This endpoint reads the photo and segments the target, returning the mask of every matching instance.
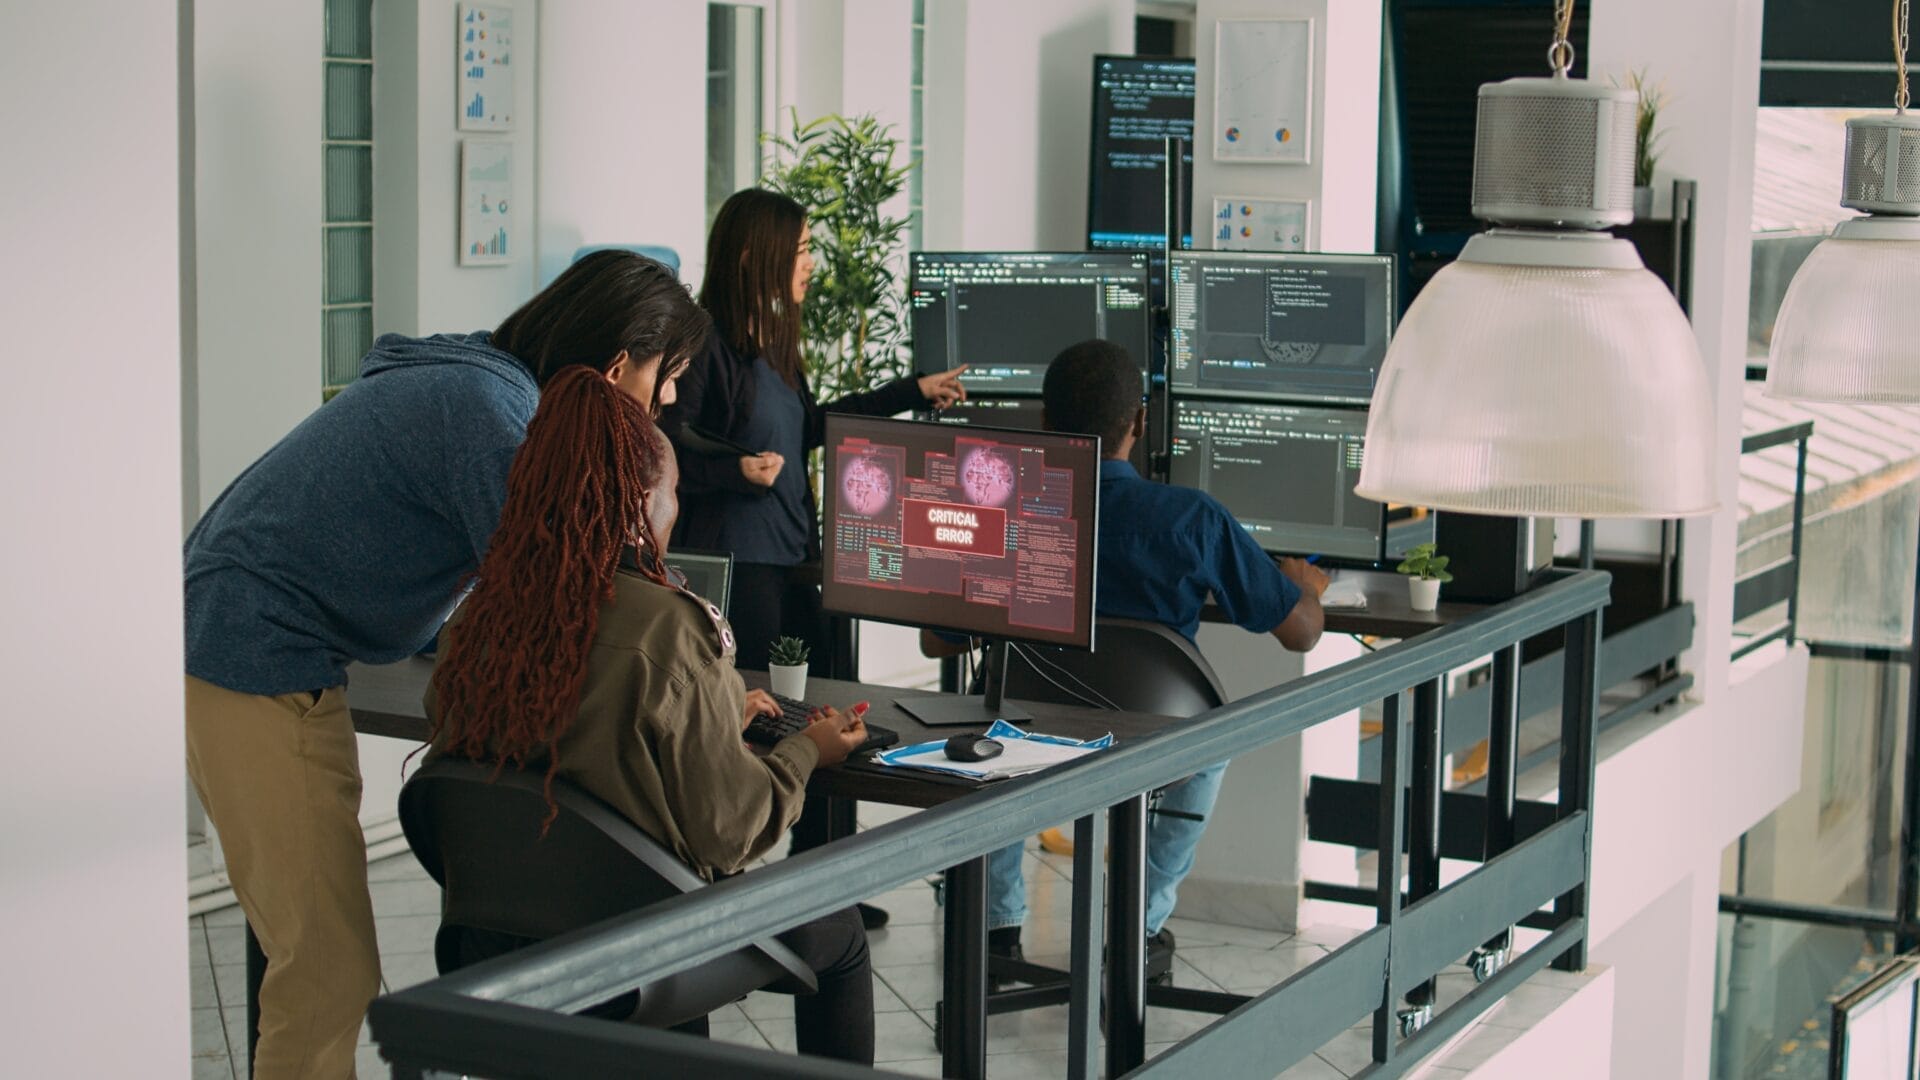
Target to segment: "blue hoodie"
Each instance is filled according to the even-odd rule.
[[[538,383],[518,359],[489,345],[489,333],[418,338],[384,334],[364,360],[360,379],[310,415],[233,482],[196,525],[185,545],[186,672],[216,685],[248,694],[276,695],[341,685],[348,662],[391,663],[419,651],[436,634],[499,522],[510,464],[538,402]]]

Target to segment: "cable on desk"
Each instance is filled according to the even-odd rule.
[[[1117,705],[1068,671],[1025,646],[1008,643],[1008,653],[1010,658],[1015,655],[1021,656],[1037,674],[1055,688],[1091,707],[1102,708],[1111,711],[1122,711]],[[1047,668],[1076,684],[1080,689],[1076,690],[1065,685],[1047,672]]]

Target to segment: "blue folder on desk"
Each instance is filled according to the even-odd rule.
[[[876,760],[887,766],[907,767],[951,774],[974,779],[997,779],[1045,769],[1082,755],[1106,749],[1112,745],[1113,737],[1110,733],[1093,740],[1079,740],[1057,736],[1027,732],[1004,720],[996,719],[985,736],[1001,742],[1009,748],[1003,755],[980,762],[955,762],[945,756],[945,740],[931,741],[891,749],[876,755]],[[1068,753],[1045,755],[1051,760],[1020,765],[1022,755],[1014,748],[1023,743],[1034,748],[1062,749]]]

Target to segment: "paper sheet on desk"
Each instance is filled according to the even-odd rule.
[[[875,756],[884,765],[923,769],[985,780],[1003,779],[1038,771],[1076,759],[1109,747],[1114,742],[1111,733],[1090,741],[1027,732],[1003,720],[996,720],[985,735],[1003,743],[1001,755],[979,762],[952,761],[945,756],[945,740],[926,742],[888,750]]]
[[[1347,578],[1340,578],[1332,581],[1319,599],[1323,608],[1334,608],[1355,609],[1367,607],[1366,596],[1358,580]]]

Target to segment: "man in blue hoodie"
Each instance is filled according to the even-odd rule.
[[[504,503],[507,472],[546,380],[569,365],[588,365],[655,410],[673,400],[673,381],[710,332],[710,320],[665,266],[630,253],[607,250],[579,262],[490,333],[381,338],[364,361],[360,379],[307,418],[233,482],[196,525],[185,545],[186,703],[188,770],[222,842],[233,887],[268,959],[253,1076],[352,1078],[357,1037],[366,1006],[379,989],[379,962],[358,812],[361,789],[355,738],[344,692],[348,662],[388,663],[413,655],[431,641],[480,561]]]

